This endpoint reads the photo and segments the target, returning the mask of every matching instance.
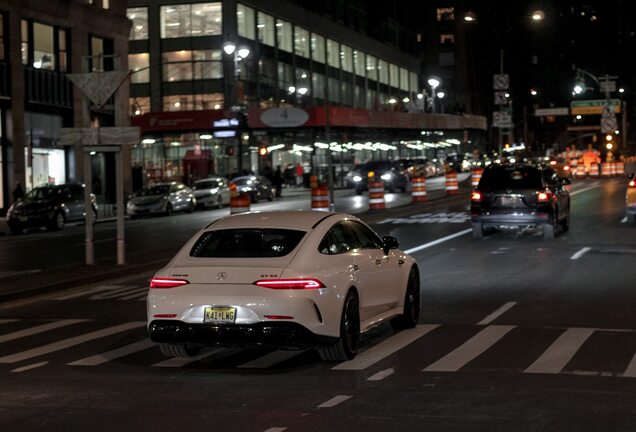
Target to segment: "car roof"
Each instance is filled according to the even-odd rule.
[[[219,179],[223,180],[225,178],[218,176],[212,176],[214,177],[210,177],[202,179],[196,180],[195,183],[204,182],[212,180],[219,180]]]
[[[175,182],[162,182],[160,183],[154,183],[150,185],[146,186],[146,188],[151,188],[159,186],[170,186],[179,184],[181,183]]]
[[[333,217],[334,221],[346,218],[357,219],[353,216],[340,213],[327,213],[315,211],[269,211],[267,212],[253,212],[233,215],[222,218],[208,225],[208,229],[257,228],[273,228],[292,229],[308,231],[314,227],[318,222],[328,218]]]

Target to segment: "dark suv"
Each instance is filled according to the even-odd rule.
[[[544,238],[554,238],[560,226],[564,232],[569,228],[570,214],[570,196],[557,175],[552,169],[525,165],[491,165],[485,169],[478,186],[471,194],[471,218],[474,238],[482,238],[486,229],[490,228],[501,229],[518,229],[542,226]]]
[[[357,194],[361,194],[368,189],[368,181],[369,173],[373,171],[373,175],[377,181],[382,181],[386,190],[392,194],[396,189],[400,189],[403,193],[407,190],[408,180],[406,169],[399,162],[387,160],[377,160],[368,162],[360,165],[352,171],[352,177],[354,186]]]

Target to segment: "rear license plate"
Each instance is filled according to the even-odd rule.
[[[204,312],[204,323],[212,323],[219,324],[234,323],[236,318],[236,308],[230,307],[205,307]]]
[[[502,207],[516,207],[518,203],[518,199],[515,197],[500,197],[500,202]]]

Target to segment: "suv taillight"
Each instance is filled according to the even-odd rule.
[[[547,192],[538,192],[537,197],[537,201],[540,203],[545,203],[549,202],[551,197],[551,193]]]
[[[477,191],[473,191],[471,195],[471,201],[476,202],[481,202],[482,200],[482,196],[481,192]]]
[[[628,184],[628,187],[636,187],[636,180],[630,180]]]

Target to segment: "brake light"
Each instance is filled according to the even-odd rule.
[[[628,184],[628,187],[636,187],[636,180],[630,180]]]
[[[189,284],[189,281],[181,279],[161,278],[153,278],[150,282],[150,288],[159,289],[165,289],[179,287],[184,285]]]
[[[551,195],[550,193],[544,192],[539,192],[537,196],[537,201],[540,202],[549,202]]]
[[[478,191],[473,191],[471,195],[471,200],[475,202],[481,202],[482,198],[482,194]]]
[[[178,315],[176,314],[156,314],[152,316],[155,318],[174,318]]]
[[[571,168],[567,165],[566,165],[563,167],[564,171],[569,171],[570,169]]]
[[[273,289],[315,289],[324,288],[325,286],[323,283],[316,279],[308,278],[301,278],[297,279],[278,279],[258,280],[253,284],[261,287]]]
[[[553,160],[551,162],[550,160],[550,165],[552,165],[552,166],[556,165],[557,162]]]

